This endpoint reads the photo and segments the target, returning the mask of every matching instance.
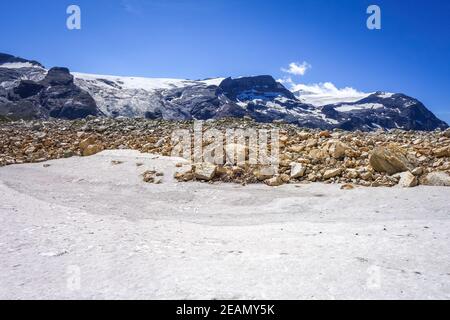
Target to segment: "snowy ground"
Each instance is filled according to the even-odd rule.
[[[142,154],[132,151],[109,151],[87,158],[72,158],[37,164],[18,165],[0,168],[0,299],[106,299],[312,299],[431,298],[450,299],[450,188],[422,187],[409,189],[361,188],[344,191],[336,185],[312,184],[286,185],[275,189],[262,185],[243,186],[227,184],[176,183],[172,177],[178,160]],[[143,183],[139,173],[155,167],[165,172],[164,184],[156,185]],[[111,160],[122,160],[123,164],[113,165]]]

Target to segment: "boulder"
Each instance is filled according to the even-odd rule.
[[[200,180],[209,181],[213,179],[215,175],[217,168],[217,166],[213,164],[206,162],[202,162],[204,163],[197,164],[193,167],[195,167],[194,174],[195,178]]]
[[[277,169],[271,166],[264,166],[254,171],[255,178],[256,177],[258,180],[263,181],[272,178],[273,176],[277,174]]]
[[[325,171],[325,172],[323,176],[324,179],[329,179],[338,176],[342,173],[342,169],[338,168],[339,169],[332,169]]]
[[[432,172],[427,174],[423,179],[422,184],[432,186],[450,186],[450,176],[448,173],[440,171],[435,171],[437,172]]]
[[[91,136],[83,140],[79,143],[79,146],[81,150],[82,151],[88,147],[90,145],[91,145],[95,144],[97,140],[96,139],[94,136]]]
[[[328,138],[332,137],[331,136],[331,133],[329,131],[325,130],[326,131],[322,131],[319,133],[319,137]]]
[[[290,176],[286,174],[281,174],[280,177],[284,183],[289,183],[290,181]]]
[[[328,158],[328,154],[325,150],[319,149],[314,149],[310,151],[309,154],[310,157],[315,160],[323,160]]]
[[[446,146],[434,150],[433,152],[435,156],[439,158],[444,157],[450,157],[450,146]]]
[[[375,170],[379,172],[385,172],[390,175],[392,175],[399,172],[403,172],[408,170],[413,169],[411,164],[407,158],[403,150],[395,146],[389,146],[387,147],[376,147],[372,152],[369,159],[370,164],[373,168]]]
[[[102,151],[103,149],[103,147],[101,145],[97,144],[92,144],[94,145],[89,145],[87,148],[83,149],[82,154],[84,156],[90,156],[98,153]]]
[[[351,184],[346,184],[342,185],[340,189],[343,190],[350,190],[354,189],[354,186]]]
[[[299,163],[292,163],[291,166],[291,170],[290,177],[294,179],[296,178],[303,177],[306,171],[306,167],[303,164]]]
[[[297,135],[298,138],[302,141],[309,139],[311,137],[311,133],[307,132],[299,132]]]
[[[401,187],[406,187],[404,188],[410,187],[414,187],[418,185],[418,180],[416,176],[409,171],[407,171],[405,172],[399,173],[400,180],[398,185]]]
[[[341,159],[345,157],[346,150],[350,149],[347,145],[339,141],[336,140],[328,142],[326,148],[328,152],[333,158],[337,159]]]
[[[284,182],[281,176],[278,176],[267,179],[263,182],[267,185],[272,187],[279,186],[283,184],[284,184]]]

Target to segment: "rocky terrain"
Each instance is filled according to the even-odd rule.
[[[241,145],[236,141],[223,145],[224,165],[211,164],[206,161],[181,166],[175,177],[180,181],[213,181],[233,182],[242,184],[259,183],[275,186],[289,183],[310,182],[338,183],[351,190],[355,185],[368,186],[394,186],[413,187],[419,184],[441,186],[450,186],[450,130],[428,132],[399,130],[366,132],[358,131],[352,132],[339,130],[327,131],[300,128],[294,125],[284,124],[261,124],[249,119],[227,119],[203,122],[203,132],[214,129],[224,132],[228,129],[278,129],[280,154],[278,170],[271,167],[247,162],[238,165],[234,158],[241,151],[248,161],[249,155],[248,145]],[[81,120],[69,121],[65,120],[0,122],[0,166],[38,162],[75,156],[89,156],[108,149],[131,149],[164,156],[172,155],[177,142],[172,140],[172,133],[177,129],[193,130],[193,122],[135,119],[115,119],[90,117]],[[158,181],[156,172],[149,172],[144,179],[150,182]],[[203,139],[203,147],[212,144],[211,140]],[[269,141],[269,150],[274,142]]]
[[[173,120],[204,120],[231,117],[243,118],[248,117],[258,122],[267,123],[279,121],[305,127],[326,130],[336,129],[371,131],[381,128],[388,129],[421,130],[429,131],[448,128],[447,124],[440,120],[419,101],[412,97],[399,93],[376,92],[367,94],[356,101],[347,101],[328,99],[329,103],[317,105],[305,102],[301,92],[293,93],[269,75],[234,78],[221,78],[198,80],[127,77],[73,73],[66,68],[52,68],[48,70],[37,62],[2,54],[0,58],[0,116],[13,120],[26,119],[74,119],[83,118],[89,115],[102,115],[113,118],[122,117]],[[308,93],[307,101],[316,101]]]

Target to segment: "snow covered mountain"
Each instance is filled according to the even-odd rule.
[[[337,99],[312,92],[300,91],[293,93],[272,77],[267,75],[251,77],[206,79],[207,80],[159,79],[97,75],[78,73],[71,73],[65,68],[54,68],[47,70],[40,63],[0,53],[0,116],[12,119],[59,118],[76,119],[89,115],[115,117],[143,117],[153,119],[163,118],[169,120],[215,119],[225,117],[250,117],[259,122],[281,121],[306,127],[327,129],[340,128],[348,130],[366,130],[399,128],[407,130],[431,130],[449,127],[446,123],[438,119],[419,101],[406,95],[389,93],[357,94],[342,96]]]

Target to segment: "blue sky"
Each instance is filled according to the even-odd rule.
[[[270,74],[278,79],[290,76],[295,83],[313,84],[331,81],[337,88],[350,87],[366,92],[379,90],[404,93],[418,98],[442,119],[450,121],[450,1],[442,0],[413,1],[409,0],[370,1],[360,0],[167,0],[50,0],[30,1],[17,0],[0,2],[0,51],[40,61],[47,66],[67,66],[73,71],[103,74],[200,79],[210,77]],[[82,12],[82,29],[71,31],[66,28],[66,7],[71,4],[79,5]],[[372,4],[380,5],[382,15],[382,30],[368,30],[366,8]],[[305,63],[311,67],[301,76],[283,72],[292,62]]]

